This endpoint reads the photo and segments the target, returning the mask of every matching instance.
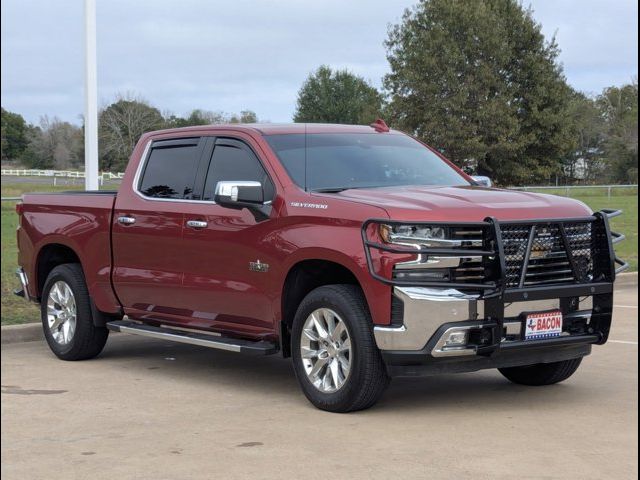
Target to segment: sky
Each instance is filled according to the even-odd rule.
[[[290,122],[294,112],[297,93],[304,79],[321,64],[349,69],[379,87],[388,67],[384,45],[389,24],[398,23],[405,9],[418,0],[199,0],[97,0],[98,92],[100,106],[107,106],[119,93],[145,99],[165,113],[184,115],[195,108],[233,113],[246,109],[254,110],[261,121]],[[44,115],[80,124],[84,105],[83,0],[1,0],[1,101],[4,108],[22,114],[28,122],[35,123]],[[636,0],[534,0],[523,4],[531,6],[548,39],[555,34],[561,50],[561,59],[569,85],[588,94],[597,94],[606,86],[626,84],[638,78],[638,8]]]

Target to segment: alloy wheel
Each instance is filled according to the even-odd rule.
[[[56,281],[49,291],[47,302],[47,317],[48,327],[53,338],[58,344],[67,345],[73,338],[75,332],[76,326],[77,311],[75,297],[69,285],[63,281]]]
[[[352,355],[351,338],[346,324],[335,311],[327,308],[320,308],[312,312],[306,319],[301,335],[300,347],[303,366],[308,379],[315,388],[324,393],[332,393],[342,388],[348,379],[351,367]]]

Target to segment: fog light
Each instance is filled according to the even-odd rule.
[[[467,344],[468,334],[468,330],[457,330],[450,333],[447,338],[445,342],[445,346],[464,346]]]
[[[399,271],[396,269],[394,269],[393,274],[393,278],[401,280],[403,279],[407,280],[426,281],[447,281],[449,278],[448,271],[444,270],[436,270],[426,271],[422,270],[414,271]]]

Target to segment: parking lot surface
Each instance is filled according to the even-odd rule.
[[[2,345],[2,479],[87,479],[294,478],[317,479],[377,478],[572,479],[637,478],[637,453],[638,449],[637,292],[635,285],[618,290],[610,343],[593,349],[576,374],[563,384],[540,388],[512,385],[496,371],[416,379],[395,379],[381,401],[371,410],[349,414],[331,414],[312,408],[298,388],[289,362],[276,356],[259,359],[218,351],[113,333],[102,355],[94,360],[74,363],[58,361],[43,342]]]

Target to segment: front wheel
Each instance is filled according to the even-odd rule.
[[[352,285],[330,285],[317,288],[308,294],[301,303],[294,318],[292,334],[292,354],[295,374],[305,395],[316,408],[333,412],[347,412],[369,408],[379,399],[389,383],[389,378],[373,336],[372,323],[364,297],[360,289]]]
[[[79,264],[63,264],[54,268],[48,276],[44,286],[41,304],[41,316],[45,337],[50,348],[57,357],[64,360],[81,360],[95,357],[101,352],[105,344],[109,333],[106,328],[94,326],[90,299],[82,269]]]
[[[579,358],[551,363],[537,364],[526,366],[503,368],[499,369],[500,373],[513,383],[531,386],[540,386],[553,384],[561,382],[567,379],[576,372],[582,361],[582,357]]]

